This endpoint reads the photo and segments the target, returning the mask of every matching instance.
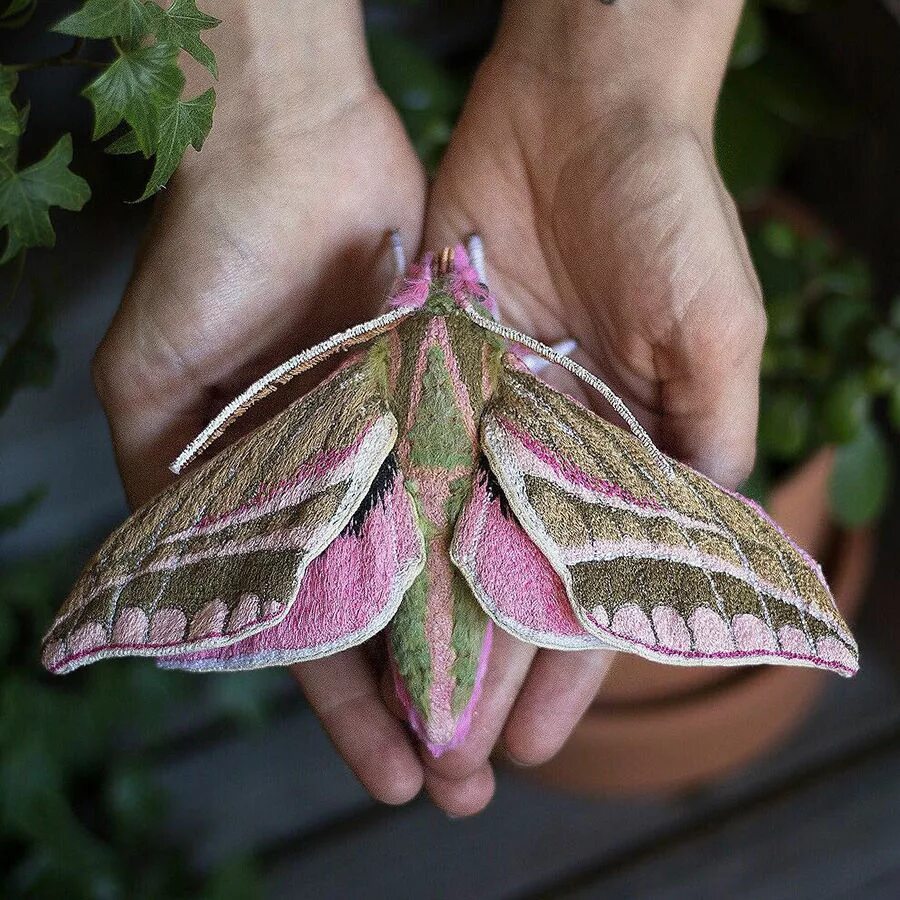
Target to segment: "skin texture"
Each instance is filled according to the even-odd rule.
[[[618,3],[521,0],[507,4],[497,43],[484,61],[426,205],[424,177],[394,112],[375,85],[366,60],[358,8],[348,0],[245,5],[243,0],[222,0],[206,10],[228,23],[209,33],[221,69],[215,125],[200,157],[190,152],[158,207],[123,303],[96,357],[95,382],[107,412],[128,499],[139,505],[167,482],[166,465],[222,405],[263,370],[342,326],[371,316],[389,283],[389,255],[382,252],[385,230],[399,228],[410,254],[480,232],[487,248],[490,284],[507,322],[547,342],[576,337],[579,361],[612,384],[664,449],[731,487],[750,470],[755,433],[758,368],[765,323],[759,291],[735,213],[712,159],[712,124],[715,101],[740,7],[734,0]],[[495,789],[488,755],[498,747],[523,764],[539,763],[556,753],[592,699],[611,661],[608,653],[538,651],[498,631],[468,740],[436,761],[423,754],[409,737],[377,651],[355,650],[295,668],[295,675],[339,752],[374,797],[389,803],[405,803],[425,785],[433,801],[453,817],[478,812]],[[554,373],[558,386],[579,391]]]

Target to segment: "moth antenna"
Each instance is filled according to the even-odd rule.
[[[481,283],[487,285],[485,258],[484,248],[482,240],[478,234],[473,234],[468,238],[466,246],[471,266],[473,267],[476,272]]]
[[[390,241],[395,267],[395,279],[401,279],[407,270],[407,263],[405,251],[402,242],[399,231],[395,229],[390,232]]]
[[[552,364],[549,360],[534,354],[529,354],[522,359],[525,364],[533,374],[538,374]],[[569,356],[577,349],[578,345],[574,339],[566,339],[551,345],[551,349],[555,352],[563,356]]]
[[[297,375],[313,367],[333,354],[367,341],[388,330],[416,310],[409,308],[399,308],[336,334],[322,342],[290,358],[260,378],[224,407],[221,411],[185,448],[169,467],[174,474],[179,474],[186,465],[221,435],[230,424],[254,404]]]
[[[675,471],[670,462],[656,446],[650,437],[623,401],[607,384],[570,358],[559,353],[552,348],[529,336],[485,317],[478,312],[469,305],[464,311],[478,327],[502,337],[511,343],[518,344],[525,347],[533,353],[565,369],[592,387],[605,398],[628,425],[633,434],[654,458],[661,469],[671,478],[675,476]]]

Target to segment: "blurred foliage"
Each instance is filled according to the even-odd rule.
[[[64,681],[52,680],[37,665],[37,645],[54,609],[75,575],[79,554],[72,551],[37,560],[12,560],[0,569],[0,895],[9,898],[248,900],[262,891],[252,863],[239,859],[204,875],[191,870],[186,848],[165,838],[166,797],[154,778],[154,750],[173,732],[173,711],[195,702],[211,720],[257,725],[267,718],[274,672],[206,679],[159,671],[147,662],[122,661],[80,671]],[[823,445],[838,445],[830,499],[838,520],[851,525],[871,520],[883,508],[892,474],[885,421],[900,431],[900,300],[885,317],[873,305],[868,267],[816,234],[800,233],[784,221],[770,218],[751,228],[750,245],[767,300],[770,329],[763,360],[759,463],[746,489],[761,498],[773,480]],[[7,229],[6,252],[15,292],[23,270],[25,246],[53,245],[52,208],[78,209],[88,198],[87,184],[70,170],[71,142],[64,135],[42,159],[20,166],[17,149],[29,116],[18,73],[47,65],[84,65],[98,72],[85,91],[95,110],[95,138],[117,133],[107,151],[156,156],[145,197],[163,185],[189,144],[199,149],[212,121],[213,91],[184,102],[176,52],[182,47],[216,75],[215,61],[200,34],[217,22],[197,10],[193,0],[176,0],[165,7],[139,0],[90,0],[56,27],[76,39],[61,57],[0,68],[0,226]],[[726,183],[739,200],[749,204],[772,191],[804,137],[836,133],[848,120],[814,65],[773,27],[779,16],[802,13],[813,0],[749,0],[722,93],[717,123],[717,150]],[[394,33],[374,31],[368,36],[373,65],[427,167],[433,171],[446,145],[471,76],[470,68],[437,62],[421,46]],[[51,304],[33,290],[30,311],[17,335],[0,336],[0,415],[18,390],[48,385],[54,366]],[[0,507],[0,538],[25,520],[42,498],[37,488]],[[33,14],[37,0],[0,0],[0,28],[21,27]]]
[[[860,258],[839,251],[816,230],[802,233],[780,218],[770,218],[749,231],[750,250],[765,294],[769,328],[762,363],[758,462],[749,489],[762,500],[771,481],[821,447],[833,444],[837,449],[830,498],[835,519],[848,526],[868,523],[884,509],[892,476],[892,457],[888,450],[887,421],[900,432],[900,297],[885,315],[873,302],[868,268]]]
[[[189,101],[180,99],[186,80],[177,58],[181,50],[188,52],[216,78],[218,71],[214,54],[201,38],[201,32],[217,26],[220,21],[197,10],[196,0],[173,0],[164,7],[150,0],[86,0],[80,8],[56,23],[52,30],[74,38],[68,50],[55,56],[15,63],[0,63],[0,230],[6,229],[6,244],[0,263],[7,263],[31,247],[54,246],[55,236],[49,214],[54,207],[78,212],[91,196],[87,182],[68,168],[72,160],[72,137],[65,133],[42,159],[22,167],[18,150],[28,122],[29,105],[19,75],[39,69],[77,65],[97,73],[83,90],[94,109],[94,140],[119,132],[106,151],[116,153],[138,153],[155,160],[142,200],[164,187],[190,144],[199,151],[211,126],[216,92],[211,88]],[[30,0],[8,0],[0,15],[0,28],[21,28],[27,26],[38,6]]]
[[[52,613],[77,571],[76,553],[65,553],[46,558],[6,563],[0,571],[0,668],[0,855],[0,894],[3,898],[113,900],[120,898],[227,900],[261,896],[258,877],[250,860],[237,859],[201,876],[187,866],[187,848],[166,838],[160,826],[166,815],[167,797],[152,776],[153,748],[175,733],[174,715],[182,704],[196,702],[206,686],[203,709],[214,721],[262,722],[270,689],[252,675],[206,681],[178,673],[159,673],[149,662],[125,661],[82,671],[61,682],[41,671],[36,649]],[[0,536],[19,522],[40,498],[31,493],[15,503],[0,506]]]
[[[716,125],[716,151],[724,180],[739,203],[751,202],[763,196],[778,180],[794,156],[802,140],[817,136],[832,136],[846,131],[852,120],[850,112],[815,61],[770,25],[771,17],[786,13],[794,14],[827,4],[830,0],[747,0],[733,48],[729,67],[720,96]]]

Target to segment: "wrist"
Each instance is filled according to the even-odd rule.
[[[374,81],[366,49],[361,6],[358,0],[268,0],[262,3],[251,0],[201,0],[202,11],[219,18],[223,24],[203,35],[216,54],[219,65],[219,93],[229,95],[236,105],[244,104],[244,113],[252,114],[258,102],[264,107],[307,109],[312,105],[337,104],[370,88]]]
[[[690,0],[676,3],[671,0],[619,0],[611,5],[597,0],[508,0],[493,53],[517,69],[522,76],[554,81],[608,107],[640,108],[660,117],[680,121],[711,134],[716,102],[744,0]]]

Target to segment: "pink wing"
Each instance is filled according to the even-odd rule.
[[[501,628],[528,643],[547,648],[572,650],[609,647],[607,643],[586,631],[575,616],[560,577],[514,517],[493,475],[483,461],[474,483],[472,492],[457,523],[450,553],[455,565],[462,572],[485,611]]]
[[[395,481],[392,452],[398,428],[385,394],[384,353],[368,351],[355,356],[316,389],[158,495],[112,534],[83,572],[44,641],[44,665],[58,674],[101,658],[128,655],[180,657],[216,654],[237,643],[261,665],[265,655],[296,641],[304,651],[319,655],[362,640],[386,618],[408,572],[425,556],[410,529],[410,502]],[[381,564],[382,594],[346,609],[342,602],[361,578],[359,568]],[[374,524],[397,515],[397,535]],[[271,637],[248,649],[244,640],[275,629]],[[333,543],[332,565],[317,560]]]
[[[758,508],[674,460],[668,473],[638,440],[531,376],[507,365],[481,426],[484,454],[518,522],[560,577],[574,614],[585,630],[607,644],[657,661],[689,665],[791,664],[825,668],[850,676],[858,667],[857,646],[831,595],[820,568]],[[514,592],[523,566],[510,562],[504,582],[493,589]]]
[[[402,598],[424,565],[424,547],[411,500],[398,473],[393,453],[386,459],[365,501],[344,530],[325,551],[309,565],[289,614],[276,626],[221,649],[161,660],[162,667],[204,671],[242,670],[274,665],[284,665],[324,657],[361,643],[384,628],[396,612]]]

